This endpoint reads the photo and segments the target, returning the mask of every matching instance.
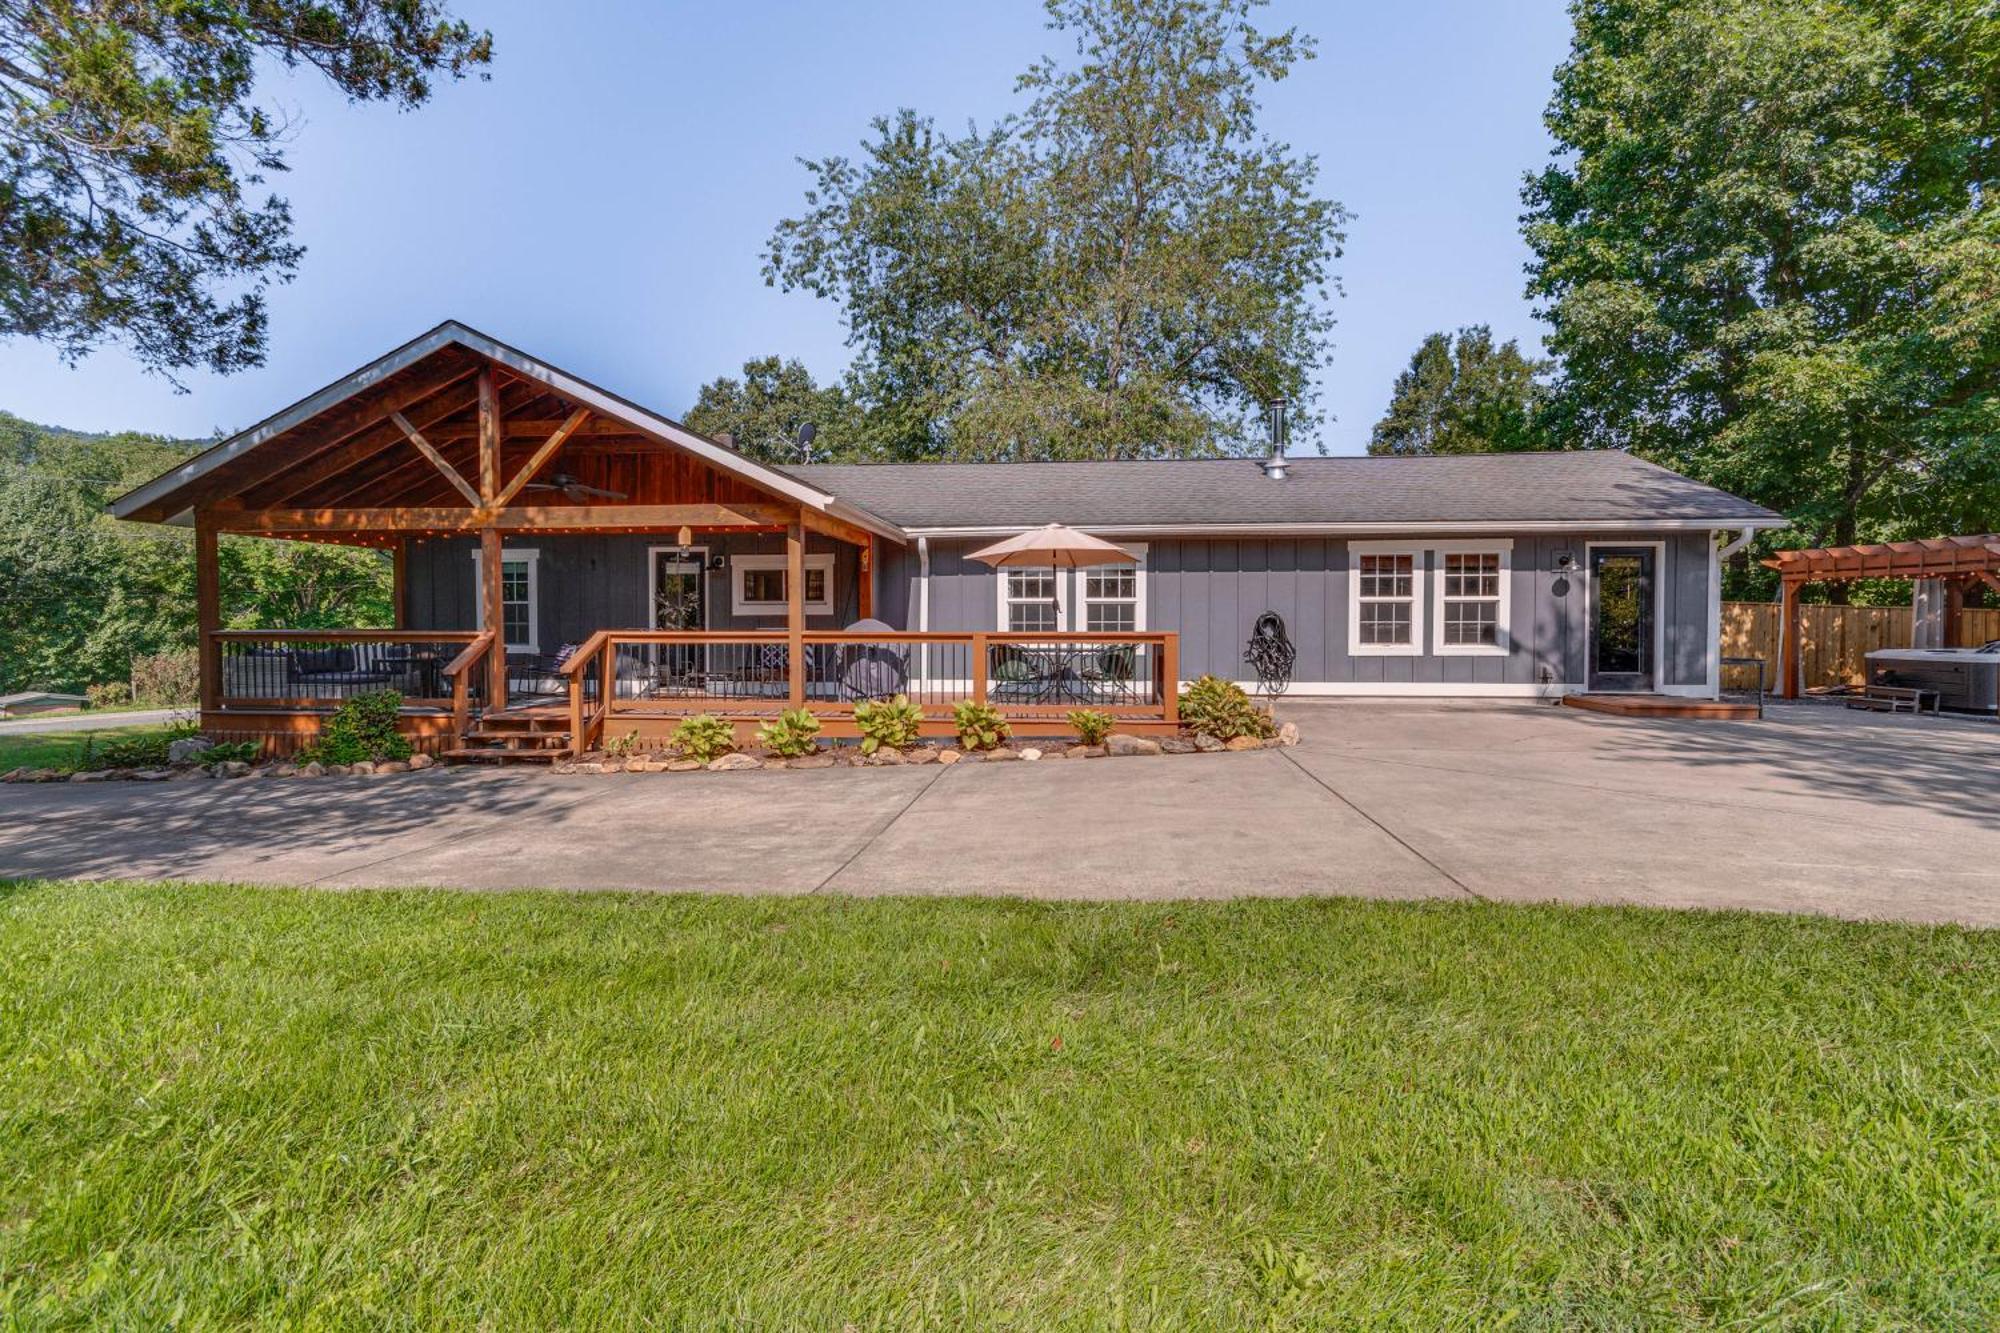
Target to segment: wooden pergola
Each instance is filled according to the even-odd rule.
[[[1780,574],[1782,651],[1780,695],[1796,699],[1800,691],[1800,656],[1803,633],[1800,592],[1811,582],[1847,582],[1866,579],[1938,580],[1944,588],[1943,622],[1946,643],[1955,638],[1966,591],[1977,584],[2000,592],[2000,534],[1989,533],[1860,545],[1782,551],[1762,563]]]

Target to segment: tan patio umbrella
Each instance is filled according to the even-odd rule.
[[[1139,558],[1135,553],[1112,543],[1057,523],[1052,523],[972,552],[969,558],[996,567],[1030,567],[1069,568],[1115,564],[1136,564]]]

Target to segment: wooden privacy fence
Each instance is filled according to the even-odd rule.
[[[1799,608],[1805,631],[1800,645],[1804,688],[1864,683],[1866,653],[1876,649],[1909,647],[1913,630],[1913,612],[1910,606],[1881,607],[1806,603]],[[1781,615],[1779,603],[1724,602],[1722,620],[1722,655],[1761,658],[1767,663],[1767,679],[1775,686],[1779,676]],[[1955,646],[1977,646],[2000,637],[2000,609],[1965,608],[1960,614]],[[1731,669],[1725,676],[1725,686],[1738,687],[1748,684],[1749,669]]]

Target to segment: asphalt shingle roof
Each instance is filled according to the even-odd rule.
[[[1767,509],[1620,451],[1569,452],[1415,457],[1293,457],[1285,480],[1267,478],[1257,459],[1019,463],[839,464],[799,465],[782,470],[905,528],[1019,527],[1056,521],[1082,527],[1261,524],[1568,523],[1628,524],[1659,520],[1750,522],[1780,518]]]

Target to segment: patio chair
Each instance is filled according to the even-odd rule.
[[[888,644],[849,644],[839,646],[838,684],[841,697],[850,701],[888,699],[904,691],[909,677],[907,652]],[[895,632],[886,623],[872,619],[864,619],[847,626],[847,632],[861,634]]]

